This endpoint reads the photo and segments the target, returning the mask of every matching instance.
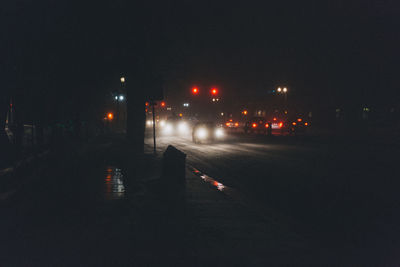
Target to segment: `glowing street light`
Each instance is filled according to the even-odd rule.
[[[287,104],[287,97],[288,91],[287,87],[282,87],[284,88],[278,87],[277,90],[278,93],[282,93],[284,96],[285,107]]]
[[[121,77],[120,79],[121,83],[125,83],[125,77]]]
[[[287,93],[288,91],[287,87],[282,87],[284,88],[278,87],[277,90],[278,93]]]

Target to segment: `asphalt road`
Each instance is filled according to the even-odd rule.
[[[224,184],[234,188],[262,207],[261,212],[288,226],[327,254],[334,254],[344,262],[376,264],[392,264],[400,261],[400,222],[399,171],[398,164],[399,146],[374,144],[373,140],[356,141],[344,138],[339,140],[312,136],[274,136],[246,135],[237,133],[227,137],[224,142],[208,144],[194,144],[189,136],[161,136],[157,138],[158,153],[162,153],[170,143],[187,154],[187,163]],[[152,140],[148,131],[146,143],[152,145]]]

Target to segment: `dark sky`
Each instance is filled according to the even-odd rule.
[[[1,53],[2,57],[1,76],[3,90],[29,88],[35,96],[37,91],[49,97],[66,97],[72,99],[79,93],[83,99],[91,95],[101,96],[118,85],[118,77],[122,73],[128,77],[131,85],[136,90],[146,86],[147,80],[142,78],[163,76],[168,97],[182,96],[193,83],[206,87],[216,84],[227,97],[257,97],[282,83],[291,88],[293,94],[309,96],[314,102],[331,97],[337,103],[355,102],[376,103],[396,100],[398,84],[395,78],[399,68],[400,26],[399,19],[400,5],[394,1],[189,1],[94,1],[90,3],[75,3],[71,1],[54,1],[12,0],[2,2],[1,13]]]

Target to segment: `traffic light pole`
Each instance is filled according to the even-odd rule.
[[[156,153],[156,139],[155,124],[155,102],[152,102],[152,110],[153,126],[153,151],[155,155]]]

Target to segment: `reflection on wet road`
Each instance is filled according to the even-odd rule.
[[[108,166],[105,171],[104,188],[104,197],[106,200],[110,200],[121,199],[125,198],[125,189],[123,175],[120,169],[112,166]]]

